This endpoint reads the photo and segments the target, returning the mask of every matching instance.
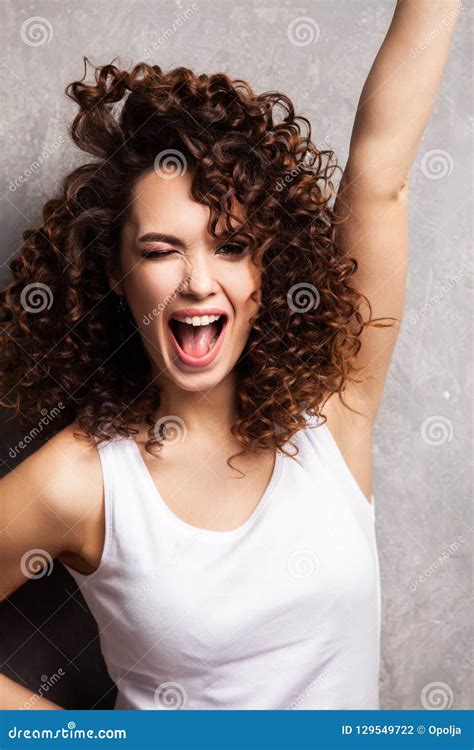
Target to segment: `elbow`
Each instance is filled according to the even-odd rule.
[[[397,199],[407,194],[410,168],[399,158],[386,153],[386,146],[367,141],[352,150],[349,156],[342,179],[343,187],[351,192],[356,191],[371,196],[375,199],[379,198],[384,199],[390,198]]]
[[[385,183],[381,181],[378,186],[378,193],[381,197],[385,197],[397,201],[405,198],[408,194],[408,190],[409,180],[408,182],[408,176],[402,181],[392,181]]]
[[[408,191],[409,183],[409,175],[407,175],[398,189],[397,194],[398,196],[402,196],[407,195]]]
[[[387,198],[396,201],[405,199],[408,195],[408,176],[403,182],[394,182],[385,184],[381,183],[375,191],[378,196],[382,198]]]

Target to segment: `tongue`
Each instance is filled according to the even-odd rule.
[[[197,358],[202,357],[208,353],[212,341],[217,332],[217,328],[216,323],[211,323],[205,326],[193,326],[185,323],[177,322],[177,338],[182,349],[185,353]]]

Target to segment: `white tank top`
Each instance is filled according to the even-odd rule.
[[[373,501],[369,504],[344,459],[328,427],[309,417],[308,426],[295,436],[300,464],[278,452],[272,477],[259,503],[244,524],[232,531],[214,531],[195,527],[178,518],[163,500],[133,438],[120,437],[98,447],[104,480],[106,523],[104,549],[98,570],[87,576],[68,567],[98,624],[102,652],[110,675],[118,689],[115,709],[379,709],[380,585]]]

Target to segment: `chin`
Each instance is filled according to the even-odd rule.
[[[179,388],[187,392],[204,392],[213,389],[225,378],[226,374],[220,375],[216,373],[214,374],[209,373],[207,374],[194,375],[188,376],[184,375],[181,377],[171,376],[169,372],[168,375]]]
[[[158,373],[162,373],[182,389],[188,391],[202,391],[213,388],[221,382],[233,369],[244,348],[250,331],[245,331],[243,336],[238,336],[240,344],[229,352],[228,350],[231,343],[230,336],[235,338],[236,332],[229,330],[226,322],[217,332],[215,339],[207,352],[200,357],[192,356],[189,350],[183,351],[178,338],[173,336],[173,332],[171,328],[165,333],[165,339],[161,364],[156,363]]]
[[[156,369],[158,373],[162,373],[167,380],[172,381],[174,385],[187,392],[203,392],[214,388],[225,379],[234,368],[239,356],[230,358],[225,357],[225,362],[223,357],[207,367],[192,367],[184,365],[178,358],[160,364],[156,364]]]

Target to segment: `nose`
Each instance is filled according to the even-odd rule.
[[[216,289],[216,281],[214,277],[214,267],[212,261],[213,255],[204,249],[196,252],[187,264],[185,283],[183,285],[183,293],[191,295],[200,298],[206,297],[213,293]]]

